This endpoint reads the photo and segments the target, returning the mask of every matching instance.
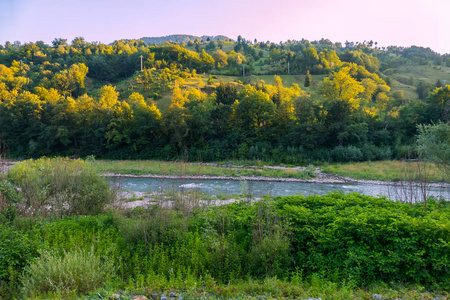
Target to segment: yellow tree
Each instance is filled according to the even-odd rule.
[[[115,86],[105,85],[100,90],[100,97],[99,101],[100,105],[104,108],[112,108],[118,101],[118,99],[119,93],[115,91],[116,87]]]
[[[171,139],[172,144],[173,144],[180,149],[182,149],[184,145],[184,141],[188,133],[188,128],[186,123],[187,111],[184,105],[188,100],[185,93],[180,89],[178,82],[176,81],[175,86],[171,100],[171,104],[166,111],[164,118],[164,124],[165,128],[168,132]]]
[[[325,120],[330,136],[336,137],[341,144],[346,136],[346,128],[352,124],[355,117],[356,117],[361,105],[361,99],[360,94],[364,92],[364,88],[362,84],[353,78],[349,73],[351,68],[349,67],[344,67],[337,72],[333,72],[331,76],[324,79],[324,81],[320,84],[319,89],[324,98]]]
[[[227,54],[223,51],[219,49],[213,53],[213,58],[216,64],[217,69],[218,68],[222,67],[226,67],[228,65],[227,58],[228,58]]]

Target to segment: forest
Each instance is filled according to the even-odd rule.
[[[213,40],[208,37],[186,41],[171,40],[157,44],[147,44],[142,40],[120,40],[108,45],[96,42],[87,42],[80,36],[69,43],[66,39],[56,38],[50,46],[41,41],[22,44],[17,42],[0,45],[0,153],[11,157],[24,158],[47,156],[66,156],[120,159],[152,159],[198,161],[217,161],[229,159],[252,159],[293,164],[320,162],[368,161],[416,157],[414,145],[418,125],[447,122],[450,102],[450,57],[422,47],[378,47],[374,41],[335,43],[325,39],[317,41],[293,40],[277,43],[245,39],[240,36],[235,40],[224,37]]]

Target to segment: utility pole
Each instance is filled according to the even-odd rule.
[[[143,70],[143,57],[144,56],[140,55],[141,61],[141,73]]]
[[[245,64],[242,64],[243,68],[243,78],[245,75]]]
[[[448,80],[443,80],[444,86],[446,85],[446,81]]]
[[[290,64],[289,60],[287,64],[288,70],[288,75],[290,72]]]

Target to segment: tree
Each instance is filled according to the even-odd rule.
[[[226,67],[228,65],[227,58],[228,58],[227,54],[223,51],[219,49],[213,53],[213,58],[216,63],[217,67],[218,67],[220,63],[221,68],[222,67]]]
[[[332,76],[325,78],[319,87],[319,91],[325,98],[324,108],[326,116],[325,121],[332,139],[337,138],[340,143],[344,140],[340,138],[340,134],[345,134],[345,128],[351,124],[360,106],[361,99],[360,95],[364,90],[363,85],[349,75],[350,67],[344,67],[338,72],[333,72]]]
[[[200,55],[200,57],[202,66],[202,70],[206,72],[207,71],[211,70],[214,66],[214,60],[212,56],[207,53],[203,48],[200,54]]]
[[[450,124],[448,123],[440,122],[436,124],[422,125],[418,125],[417,148],[419,155],[424,158],[430,160],[443,169],[447,176],[450,176]]]
[[[312,78],[310,74],[310,72],[308,69],[305,77],[304,86],[306,88],[308,88],[308,93],[309,91],[309,87],[311,86],[312,82]]]
[[[220,82],[216,89],[216,99],[217,103],[220,103],[226,105],[232,105],[238,97],[238,93],[236,87],[236,86],[230,83],[226,83]]]
[[[139,77],[140,81],[144,86],[145,91],[146,90],[149,90],[152,83],[153,83],[153,79],[152,72],[153,69],[149,69],[145,68],[142,73]]]
[[[87,67],[83,62],[78,64],[74,64],[67,69],[60,72],[54,76],[53,80],[56,87],[65,97],[67,91],[70,95],[75,89],[79,92],[76,94],[81,94],[85,86],[84,81],[89,69]]]
[[[243,136],[256,137],[261,137],[266,129],[271,126],[276,109],[276,105],[271,101],[269,94],[255,88],[254,86],[247,85],[241,93],[243,97],[241,101],[236,101],[233,105],[233,107],[237,129],[241,131]]]
[[[131,143],[131,125],[133,118],[133,112],[130,106],[126,101],[122,101],[115,104],[113,108],[113,117],[107,127],[107,131],[105,135],[107,142],[107,148],[117,148],[123,145],[127,145]]]
[[[161,114],[154,102],[151,102],[149,106],[145,101],[143,96],[138,93],[132,93],[128,99],[133,111],[133,116],[130,131],[132,145],[132,150],[136,152],[144,150],[147,147],[151,146],[158,137],[161,119]]]
[[[115,91],[116,87],[115,86],[105,85],[100,90],[100,97],[99,101],[100,105],[104,108],[112,108],[118,101],[118,99],[119,93]]]
[[[281,77],[275,75],[274,78],[272,91],[271,96],[271,98],[274,104],[279,108],[282,103],[282,94],[284,89],[282,85],[282,81]]]

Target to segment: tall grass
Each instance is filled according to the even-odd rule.
[[[144,161],[96,161],[97,168],[104,173],[126,174],[139,175],[153,174],[160,175],[189,176],[199,176],[203,175],[212,176],[247,177],[256,176],[280,178],[296,178],[303,179],[315,177],[313,166],[304,170],[297,170],[293,168],[279,169],[268,169],[260,166],[243,168],[233,167],[224,167],[209,165],[192,163],[153,161],[146,160]]]
[[[430,171],[429,182],[436,182],[449,181],[445,177],[445,175],[435,164],[416,161],[379,161],[377,162],[364,162],[354,163],[332,164],[327,164],[322,167],[323,172],[357,179],[366,180],[397,181],[414,181],[418,182],[421,180],[420,175],[416,170],[420,168],[426,168]]]
[[[25,268],[24,274],[22,281],[24,293],[29,296],[39,294],[43,294],[51,292],[64,294],[77,293],[86,294],[100,287],[113,275],[114,269],[111,261],[107,260],[103,261],[91,251],[75,250],[64,253],[62,257],[55,253],[48,252],[44,253],[38,258]]]

